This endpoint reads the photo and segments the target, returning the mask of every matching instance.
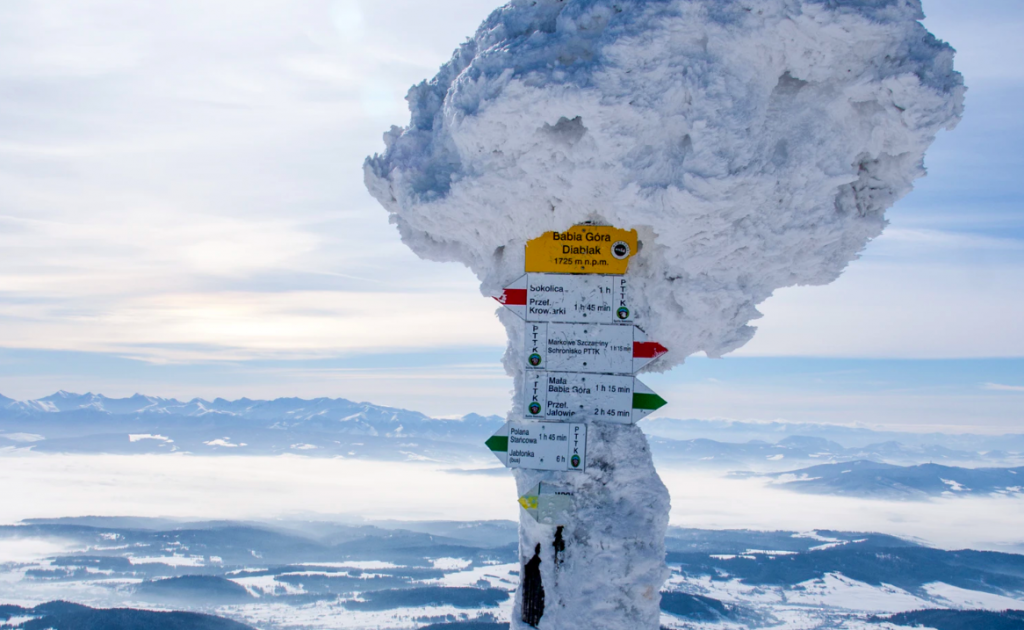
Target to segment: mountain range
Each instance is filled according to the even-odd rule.
[[[338,399],[303,400],[290,397],[268,401],[214,399],[183,401],[139,395],[117,400],[101,395],[60,392],[34,401],[0,403],[0,448],[29,448],[38,452],[106,453],[131,454],[182,452],[208,455],[297,453],[314,456],[342,456],[401,461],[411,457],[455,463],[463,462],[504,420],[472,414],[456,419],[435,419],[418,412]]]
[[[935,496],[1000,495],[1024,495],[1024,468],[985,468],[971,469],[931,464],[905,467],[870,461],[856,461],[837,464],[827,464],[789,472],[764,475],[785,488],[807,493],[849,496],[867,496],[900,499],[914,499]]]
[[[220,398],[210,401],[197,398],[186,402],[137,394],[129,398],[117,399],[90,393],[82,395],[61,391],[47,397],[29,401],[15,401],[0,396],[0,420],[12,420],[70,415],[82,419],[110,419],[130,417],[142,422],[158,421],[163,418],[183,418],[215,420],[241,419],[255,421],[273,421],[271,426],[283,429],[301,425],[330,425],[331,429],[348,434],[400,437],[411,435],[457,439],[479,427],[493,425],[497,417],[485,418],[474,413],[457,420],[432,418],[418,412],[338,399],[321,398],[310,400],[294,398],[281,398],[269,401],[244,399],[230,401]]]
[[[471,414],[455,419],[433,418],[419,412],[342,399],[211,400],[195,399],[187,401],[140,395],[122,399],[59,392],[48,397],[23,402],[0,396],[0,448],[54,453],[117,454],[188,453],[200,455],[273,455],[289,453],[315,457],[342,457],[392,461],[435,461],[458,467],[485,467],[487,474],[500,472],[481,443],[505,422],[502,417]],[[953,493],[1012,492],[1011,473],[1002,474],[1002,481],[980,483],[970,470],[1024,467],[1024,435],[1001,436],[998,449],[979,449],[995,439],[984,436],[932,434],[919,436],[824,425],[752,424],[658,418],[641,422],[659,466],[727,472],[794,475],[787,481],[775,480],[780,486],[799,491],[912,498]],[[829,468],[862,461],[853,468]],[[924,465],[937,466],[918,470],[902,470]],[[890,466],[870,468],[868,463]],[[902,436],[904,442],[887,439]]]

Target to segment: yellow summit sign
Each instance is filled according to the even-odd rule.
[[[599,274],[622,275],[626,273],[629,260],[638,251],[638,236],[636,230],[623,230],[608,226],[578,225],[564,232],[548,232],[526,244],[526,272],[531,273]]]

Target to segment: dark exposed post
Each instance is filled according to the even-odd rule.
[[[532,627],[537,627],[544,613],[545,601],[545,596],[540,569],[541,561],[541,545],[537,544],[533,557],[525,564],[522,585],[523,600],[522,607],[522,621]]]

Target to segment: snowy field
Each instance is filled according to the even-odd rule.
[[[519,582],[515,522],[388,522],[352,525],[280,520],[270,523],[200,522],[113,518],[42,521],[15,528],[0,528],[0,586],[5,604],[28,607],[60,599],[100,608],[123,607],[146,610],[191,610],[235,620],[259,629],[402,630],[471,621],[488,630],[501,628],[512,612],[512,594]],[[999,612],[1024,608],[1024,562],[1020,555],[959,553],[932,549],[885,536],[824,531],[787,532],[715,531],[671,528],[667,539],[672,576],[663,590],[662,626],[674,630],[739,630],[755,628],[778,630],[887,630],[908,626],[882,623],[877,616],[940,609]]]

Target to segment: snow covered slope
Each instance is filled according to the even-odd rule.
[[[440,630],[507,629],[517,575],[516,524],[507,521],[430,523],[398,522],[348,525],[301,520],[264,523],[164,521],[160,519],[86,518],[43,520],[0,529],[0,626],[6,615],[25,622],[46,612],[4,606],[9,603],[60,600],[97,607],[170,608],[221,615],[264,630]],[[764,627],[779,630],[886,630],[893,627],[870,624],[871,616],[898,613],[902,626],[912,627],[914,618],[963,615],[976,623],[938,628],[993,628],[1001,613],[957,612],[961,609],[997,611],[1024,608],[1024,557],[1012,554],[935,550],[891,537],[863,533],[826,531],[796,532],[707,531],[672,528],[668,541],[673,575],[661,601],[661,626],[674,630],[741,630]],[[152,620],[131,627],[162,628]],[[63,611],[80,612],[75,604],[62,604]],[[948,609],[915,616],[918,609]]]

